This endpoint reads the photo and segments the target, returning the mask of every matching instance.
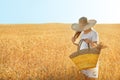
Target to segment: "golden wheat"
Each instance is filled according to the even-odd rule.
[[[74,33],[75,32],[71,30],[70,25],[71,24],[14,24],[10,25],[8,24],[6,25],[0,25],[0,80],[84,80],[84,75],[80,74],[78,69],[70,59],[69,56],[72,52],[76,51],[76,46],[73,45],[71,41],[71,37],[72,37]],[[119,44],[120,38],[120,25],[114,25],[110,24],[110,25],[97,24],[95,28],[98,32],[100,37],[100,41],[107,45],[109,47],[101,51],[100,59],[99,80],[120,80],[120,61],[119,63],[120,55],[120,50],[119,52],[120,46],[120,42]]]

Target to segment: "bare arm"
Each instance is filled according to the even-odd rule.
[[[84,39],[85,42],[90,44],[92,47],[96,47],[97,45],[97,41],[92,41],[88,39]]]
[[[81,32],[76,32],[72,38],[72,43],[78,46],[79,45],[75,43],[76,40],[79,36]]]

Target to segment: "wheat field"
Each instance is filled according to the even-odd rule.
[[[71,30],[70,24],[60,24],[56,23],[52,24],[53,23],[49,24],[1,24],[0,27],[0,80],[85,80],[85,79],[84,75],[80,73],[78,69],[71,60],[70,61],[69,55],[75,51],[76,51],[76,46],[72,44],[71,39],[75,32]],[[100,40],[104,44],[108,46],[107,48],[102,50],[99,59],[100,60],[99,65],[99,79],[97,80],[120,80],[120,42],[119,44],[120,38],[120,24],[98,24],[94,27],[99,34]]]

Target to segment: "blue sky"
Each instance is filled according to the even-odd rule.
[[[80,17],[85,16],[89,18],[87,19],[96,19],[98,23],[120,23],[120,9],[119,0],[0,0],[0,24],[12,23],[14,24],[19,23],[17,24],[26,23],[72,23],[77,22]]]

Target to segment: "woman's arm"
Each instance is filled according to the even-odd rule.
[[[97,49],[101,50],[102,49],[109,47],[105,45],[101,42],[98,44],[97,45],[97,41],[92,41],[88,39],[84,39],[84,40],[86,43],[90,43],[90,44],[92,48],[97,47]]]
[[[72,43],[78,46],[79,45],[75,43],[76,40],[79,36],[81,32],[76,32],[72,38]]]
[[[96,47],[97,45],[97,41],[92,41],[88,39],[84,39],[85,42],[90,44],[92,47]]]

